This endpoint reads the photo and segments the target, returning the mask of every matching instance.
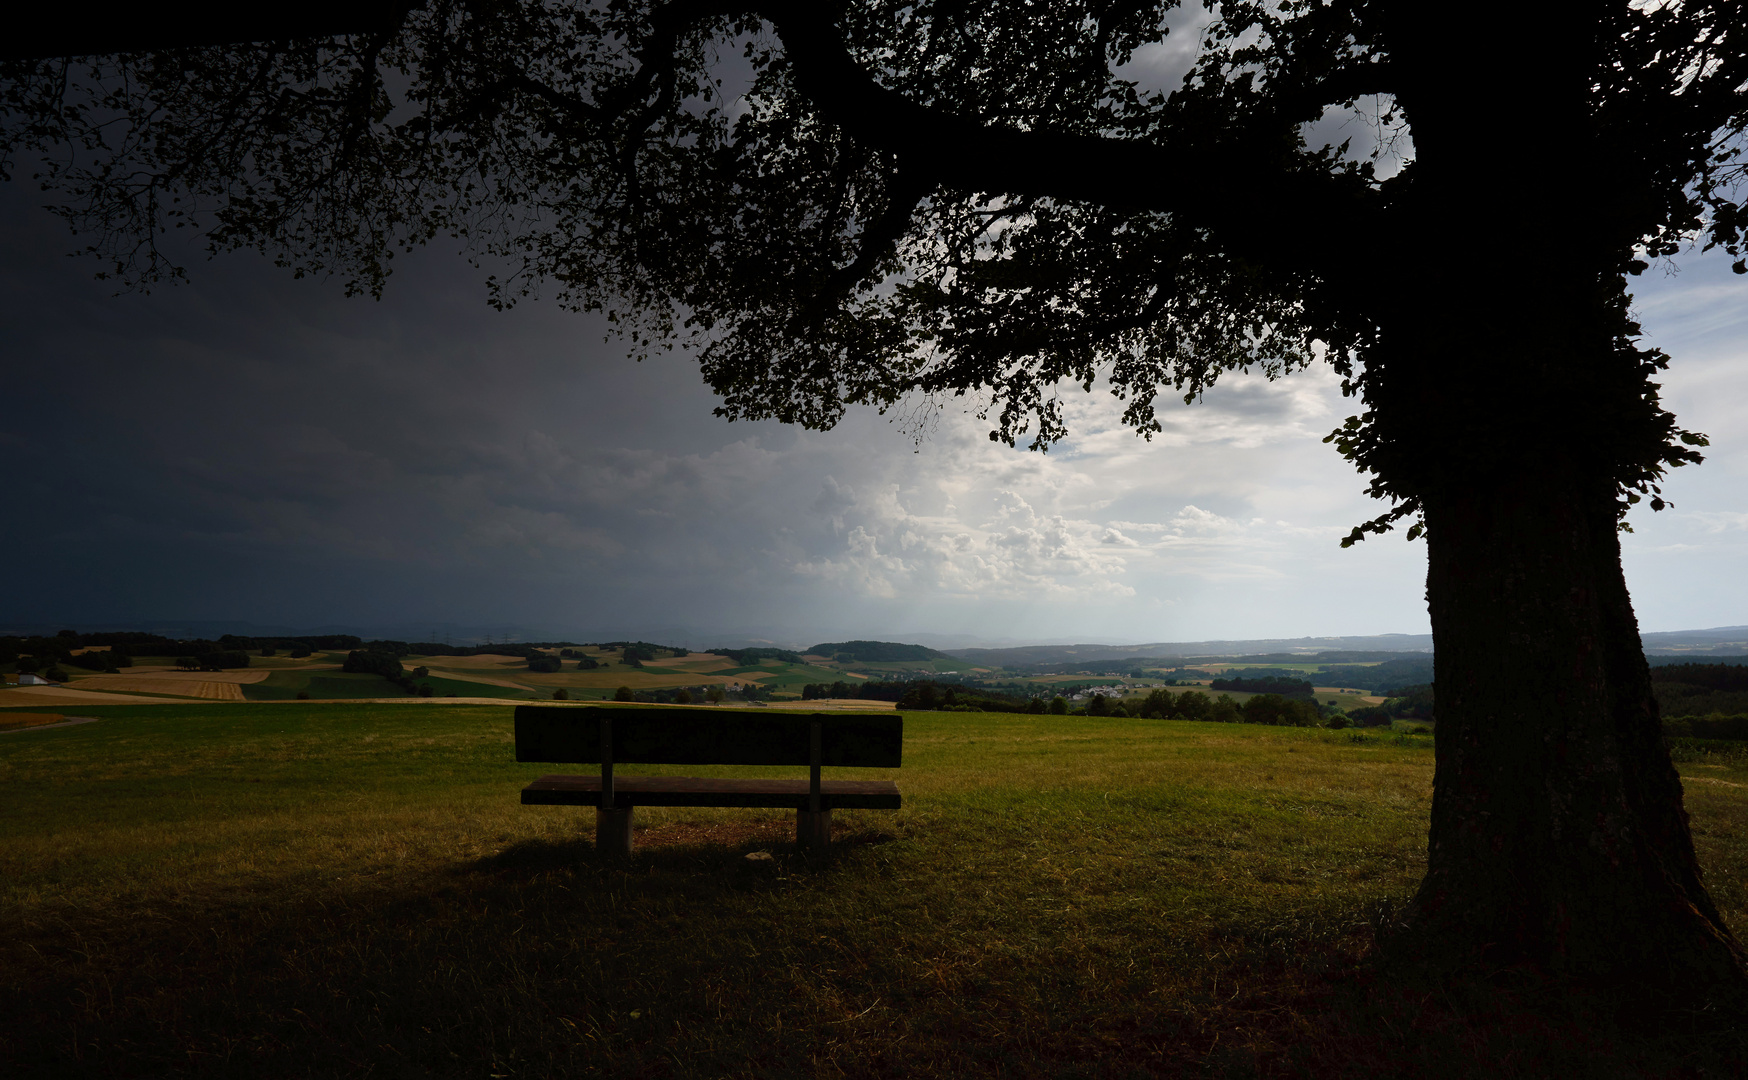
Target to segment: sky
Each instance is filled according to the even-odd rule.
[[[942,411],[920,403],[896,416],[855,410],[832,432],[720,420],[691,360],[676,354],[634,364],[599,319],[536,301],[503,313],[488,307],[482,275],[454,251],[426,250],[400,262],[383,301],[344,298],[336,281],[295,280],[256,255],[190,263],[190,284],[118,295],[26,184],[0,185],[0,449],[8,466],[0,554],[9,570],[0,629],[56,624],[158,629],[200,620],[526,639],[644,637],[698,648],[750,639],[799,644],[864,636],[945,644],[1116,643],[1426,632],[1423,546],[1393,534],[1341,550],[1340,538],[1383,508],[1363,497],[1363,481],[1322,438],[1359,407],[1322,368],[1277,381],[1228,376],[1199,403],[1162,407],[1163,433],[1146,442],[1123,428],[1109,393],[1065,388],[1073,436],[1045,455],[1000,446],[957,400]],[[1674,357],[1663,394],[1684,425],[1712,436],[1708,462],[1670,476],[1671,511],[1635,510],[1623,557],[1643,629],[1676,630],[1748,623],[1748,285],[1720,259],[1694,253],[1650,272],[1634,288],[1648,340]],[[1523,275],[1533,258],[1481,271]]]

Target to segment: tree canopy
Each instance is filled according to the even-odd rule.
[[[434,2],[358,8],[350,37],[304,36],[344,28],[336,11],[286,23],[268,40],[96,57],[10,60],[4,85],[9,162],[47,153],[41,171],[114,276],[146,284],[182,273],[158,243],[166,228],[202,228],[214,249],[260,248],[299,273],[338,273],[352,290],[380,293],[397,250],[454,238],[490,263],[492,298],[507,305],[544,287],[562,304],[607,311],[637,352],[676,344],[694,350],[727,415],[829,426],[853,403],[890,407],[909,395],[966,395],[993,420],[991,437],[1045,448],[1066,433],[1056,386],[1108,380],[1137,430],[1152,431],[1160,391],[1193,397],[1233,368],[1279,374],[1326,359],[1367,399],[1394,356],[1402,245],[1465,172],[1516,175],[1465,192],[1493,227],[1444,257],[1469,271],[1529,242],[1582,249],[1611,321],[1602,331],[1630,360],[1626,389],[1522,385],[1507,403],[1483,376],[1475,399],[1523,414],[1514,446],[1468,449],[1471,459],[1569,452],[1606,419],[1610,435],[1592,451],[1624,497],[1650,491],[1663,467],[1696,456],[1641,376],[1663,358],[1636,350],[1619,278],[1700,238],[1741,258],[1748,216],[1740,197],[1748,56],[1734,38],[1746,10],[1737,2],[1536,6],[1472,50],[1440,15],[1403,2],[1224,2],[1202,26],[1173,2],[1110,2],[608,3]],[[1407,514],[1444,463],[1421,452],[1428,415],[1395,421],[1387,410],[1357,414],[1337,442]],[[1331,109],[1366,115],[1409,161],[1397,170],[1304,137]],[[1201,35],[1195,61],[1176,88],[1141,85],[1134,58],[1172,33]],[[1586,117],[1583,156],[1546,165],[1525,159],[1575,108]],[[53,25],[36,49],[99,51],[115,37]],[[1465,93],[1457,105],[1442,85],[1459,50]],[[1496,90],[1521,102],[1505,115],[1477,103]],[[1547,409],[1574,395],[1596,397],[1599,409]],[[234,33],[267,34],[272,22],[241,17]],[[1469,159],[1462,168],[1428,169],[1444,154]]]

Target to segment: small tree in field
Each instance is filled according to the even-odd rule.
[[[627,686],[620,686],[615,690],[613,700],[617,702],[630,702],[635,700],[635,696],[631,688]]]
[[[723,688],[719,685],[715,685],[708,690],[705,695],[708,702],[713,705],[718,705],[724,700],[725,694]]]

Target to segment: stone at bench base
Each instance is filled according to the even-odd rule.
[[[608,858],[629,858],[632,850],[633,807],[621,809],[604,810],[596,808],[596,846],[598,855]]]

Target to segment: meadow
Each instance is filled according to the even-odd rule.
[[[1608,1024],[1527,984],[1480,996],[1384,974],[1366,959],[1375,928],[1411,894],[1423,866],[1433,752],[1426,736],[1119,719],[962,713],[907,713],[904,768],[832,774],[896,777],[907,804],[900,812],[839,812],[832,854],[809,862],[793,850],[793,818],[764,811],[640,809],[637,855],[621,865],[595,859],[591,811],[518,805],[518,788],[546,768],[514,763],[509,706],[219,702],[82,709],[98,723],[0,735],[0,1067],[10,1076],[878,1076],[1629,1075],[1729,1068],[1744,1048],[1732,1031]],[[1698,844],[1712,892],[1734,927],[1748,926],[1748,754],[1695,745],[1680,755]]]

